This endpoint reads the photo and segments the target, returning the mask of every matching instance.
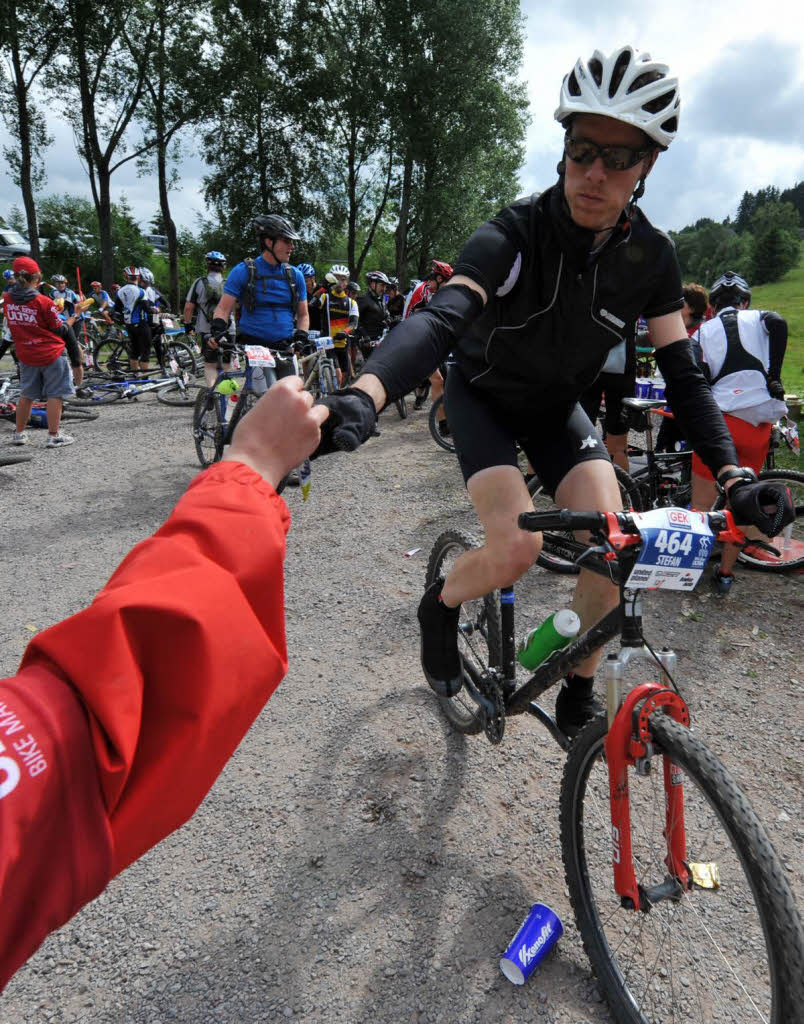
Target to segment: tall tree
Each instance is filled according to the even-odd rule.
[[[146,77],[156,38],[157,16],[145,0],[107,0],[102,6],[91,0],[65,0],[67,15],[65,36],[69,41],[68,64],[56,67],[50,81],[63,90],[65,82],[72,82],[78,98],[72,118],[80,155],[85,163],[98,220],[102,260],[102,280],[108,284],[114,279],[114,248],[112,222],[111,180],[114,173],[127,162],[135,160],[155,144],[151,137],[132,149],[126,134],[144,93]],[[133,53],[125,42],[126,37],[138,40],[139,45]]]
[[[525,89],[518,79],[522,57],[523,27],[518,0],[470,0],[458,6],[448,0],[379,0],[385,23],[388,63],[394,77],[390,93],[395,99],[392,121],[399,158],[399,188],[396,197],[397,276],[406,280],[412,265],[421,271],[432,256],[454,254],[462,238],[498,207],[514,198],[527,118]]]
[[[13,143],[3,148],[13,181],[21,189],[32,256],[38,261],[40,257],[39,234],[34,193],[46,182],[42,153],[53,140],[47,133],[43,116],[32,96],[32,91],[40,75],[51,63],[60,45],[62,34],[62,3],[58,0],[25,0],[24,5],[15,0],[6,0],[0,7],[0,48],[5,59],[5,71],[0,92],[0,113]]]
[[[315,179],[319,152],[304,128],[308,117],[304,98],[296,87],[294,79],[300,59],[311,61],[317,23],[312,2],[310,6],[310,25],[305,24],[294,0],[274,5],[257,0],[243,0],[235,6],[224,0],[212,0],[212,55],[220,69],[218,82],[210,90],[205,132],[202,139],[203,153],[211,172],[204,179],[204,196],[241,247],[253,249],[254,241],[247,228],[254,214],[279,211],[298,221],[314,209],[307,184]],[[230,39],[241,41],[243,45],[229,46]]]
[[[146,67],[142,99],[136,109],[135,117],[142,126],[146,140],[151,139],[154,145],[144,153],[140,161],[140,173],[150,174],[155,165],[162,227],[168,241],[169,289],[171,308],[177,309],[180,302],[177,230],[171,214],[169,193],[175,179],[171,171],[171,158],[180,155],[179,134],[183,128],[199,119],[206,112],[209,96],[205,76],[210,73],[204,53],[207,32],[205,28],[205,3],[201,0],[160,0],[154,7],[155,24],[152,56]],[[132,60],[136,59],[141,40],[124,28],[122,34]]]

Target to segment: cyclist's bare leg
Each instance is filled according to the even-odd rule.
[[[441,371],[437,370],[429,377],[431,388],[431,399],[434,403],[443,395],[444,389],[444,380]],[[436,415],[439,420],[445,420],[445,414],[443,401]]]
[[[627,456],[627,434],[614,434],[608,433],[605,441],[607,449],[614,463],[626,472],[629,472],[629,464]]]
[[[485,533],[485,543],[481,547],[465,553],[458,558],[441,591],[442,601],[448,606],[455,607],[464,601],[480,597],[499,587],[511,585],[523,575],[535,561],[541,549],[541,534],[526,533],[517,526],[517,518],[520,513],[533,510],[533,506],[521,473],[515,466],[495,466],[476,472],[467,482],[467,489]]]
[[[622,507],[620,493],[612,467],[609,462],[598,459],[578,464],[566,475],[557,488],[555,498],[556,506],[573,510],[621,511]],[[586,570],[581,570],[572,603],[573,610],[579,615],[583,630],[595,623],[619,603],[618,587],[605,578]],[[574,671],[581,676],[593,677],[602,652],[598,651],[577,666]],[[579,539],[588,539],[588,535],[578,534]]]

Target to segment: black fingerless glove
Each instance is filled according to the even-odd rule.
[[[188,334],[192,333],[194,331],[194,327],[192,323],[183,322],[182,327],[185,333]]]
[[[780,482],[765,481],[751,482],[738,480],[728,490],[727,497],[737,525],[754,525],[767,537],[772,538],[778,535],[784,526],[795,520],[795,508],[790,490]],[[769,512],[763,511],[763,507],[773,506],[773,510]]]
[[[767,387],[771,397],[778,400],[784,401],[785,395],[785,391],[783,383],[777,379],[775,380],[768,380]]]
[[[337,451],[354,451],[372,435],[377,421],[377,415],[372,398],[364,391],[354,388],[345,388],[321,399],[318,404],[326,406],[331,412],[321,427],[321,442],[313,457]]]
[[[228,324],[225,319],[218,317],[213,319],[211,326],[211,334],[215,341],[217,341],[228,331]]]

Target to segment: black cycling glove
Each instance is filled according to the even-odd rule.
[[[222,336],[227,333],[228,327],[228,323],[225,319],[218,317],[213,319],[211,326],[211,332],[212,336],[216,342],[219,341]]]
[[[185,333],[190,335],[194,331],[194,327],[192,323],[183,322],[182,326]]]
[[[750,482],[738,480],[729,488],[727,497],[737,525],[753,525],[769,538],[776,537],[785,526],[795,520],[795,508],[790,490],[781,483],[769,481]],[[769,512],[763,511],[763,507],[773,506],[773,510]]]
[[[779,380],[769,379],[767,383],[768,392],[773,399],[784,401],[785,395],[785,391],[783,383]]]
[[[331,412],[321,427],[321,441],[313,457],[337,451],[354,451],[373,434],[377,420],[377,415],[372,398],[364,391],[354,388],[345,388],[321,399],[319,403],[326,406]]]

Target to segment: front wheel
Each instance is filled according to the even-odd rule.
[[[320,389],[321,395],[332,395],[337,389],[336,377],[333,365],[330,361],[326,360],[320,364],[319,374],[320,378]]]
[[[571,903],[586,952],[614,1018],[621,1024],[655,1024],[659,1021],[710,1022],[768,1022],[788,1024],[798,1018],[804,999],[804,935],[796,906],[776,852],[748,802],[724,767],[688,728],[657,711],[650,719],[654,750],[647,775],[630,770],[626,795],[630,805],[634,865],[638,884],[646,890],[673,881],[668,874],[663,760],[679,767],[683,774],[673,773],[674,785],[683,782],[683,808],[688,862],[699,884],[653,903],[648,912],[623,908],[613,885],[612,853],[620,850],[612,831],[608,772],[603,752],[607,726],[604,715],[591,722],[574,741],[565,766],[560,797],[562,853]],[[713,887],[705,879],[706,870],[718,872],[719,884]]]
[[[198,392],[195,403],[193,419],[193,437],[199,463],[204,468],[220,460],[223,452],[223,437],[224,429],[221,419],[221,397],[214,388],[205,388]]]
[[[458,632],[458,644],[464,679],[477,677],[488,669],[501,664],[501,623],[498,602],[495,593],[461,604]],[[447,530],[439,536],[431,549],[426,572],[426,587],[450,573],[458,556],[478,546],[474,538],[461,531]],[[441,709],[452,726],[461,733],[472,735],[483,731],[483,722],[478,708],[465,686],[455,697],[437,697]]]
[[[748,568],[763,572],[773,573],[798,570],[804,567],[804,473],[791,470],[770,470],[759,473],[759,482],[780,482],[790,489],[795,507],[796,517],[793,523],[789,524],[778,537],[770,539],[769,543],[781,553],[777,555],[749,544],[738,554],[738,561]],[[715,510],[723,509],[726,498],[720,494],[714,506]]]
[[[454,453],[455,449],[454,441],[447,425],[446,419],[440,421],[437,413],[441,410],[443,403],[443,394],[433,401],[430,411],[428,420],[430,433],[438,446],[447,451]],[[440,429],[440,425],[443,421],[444,428]]]

